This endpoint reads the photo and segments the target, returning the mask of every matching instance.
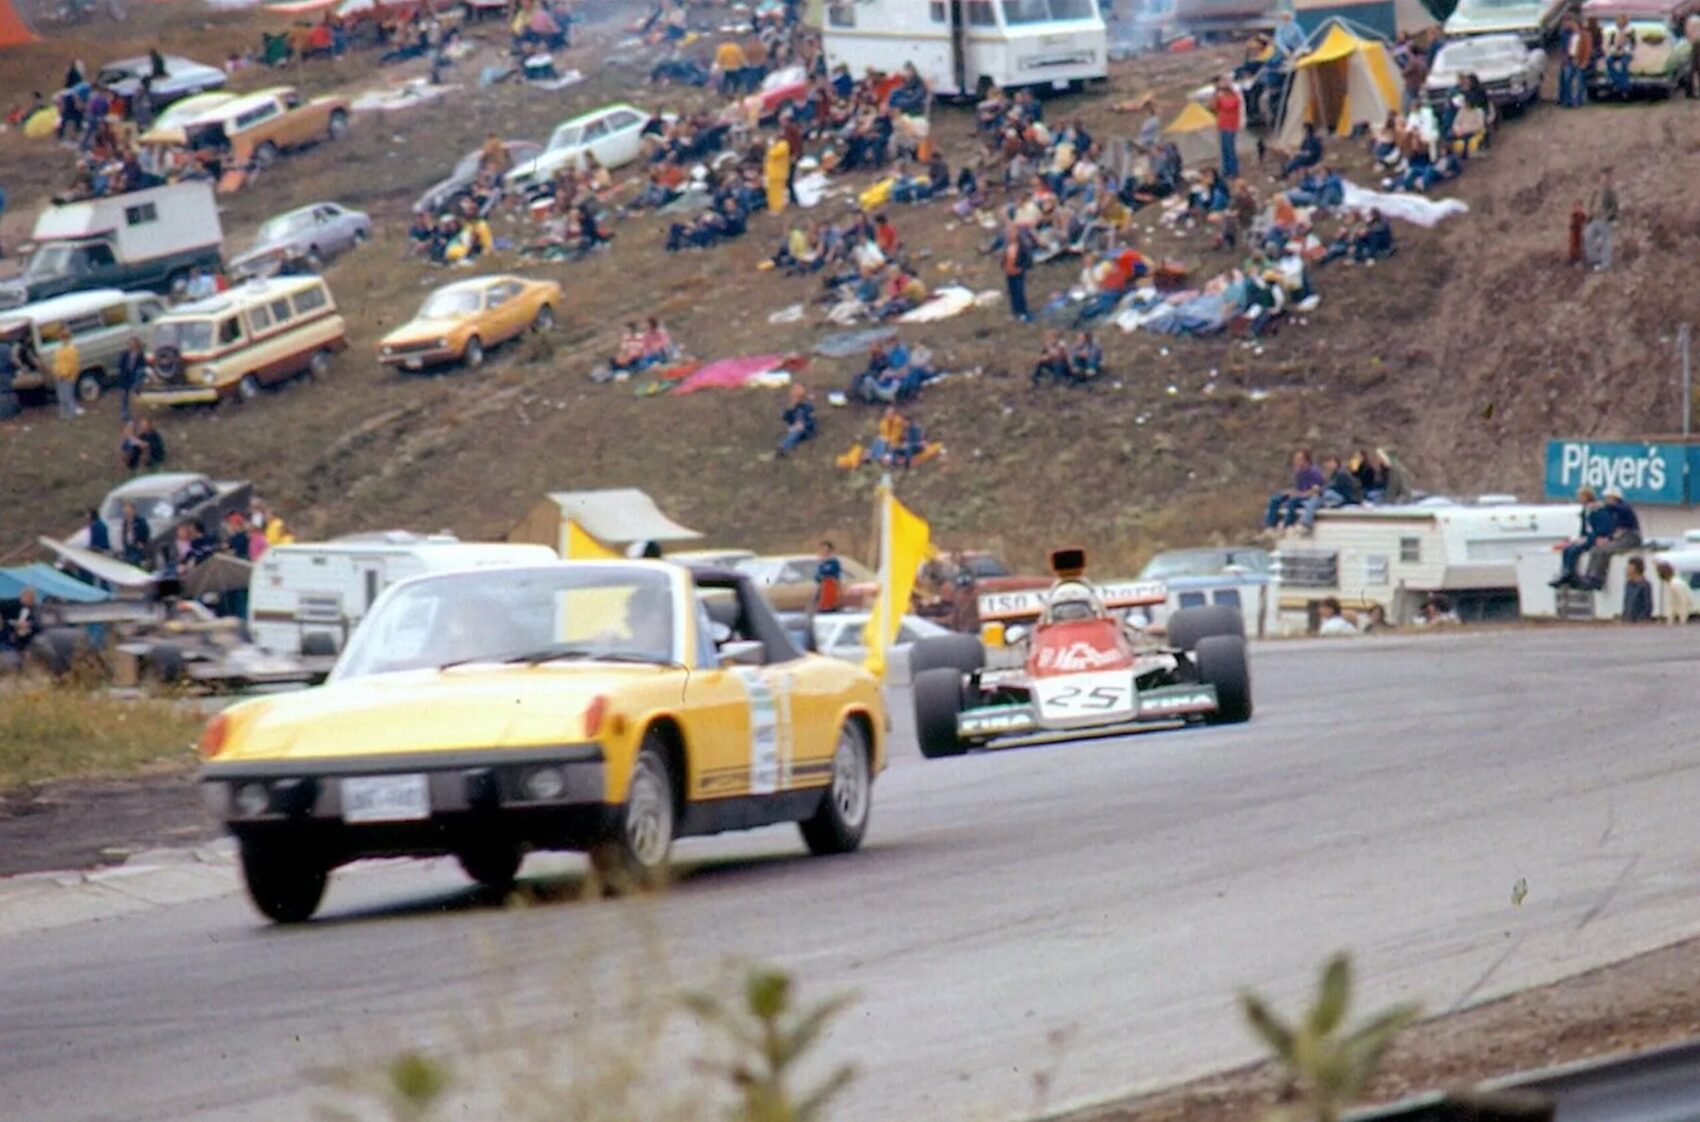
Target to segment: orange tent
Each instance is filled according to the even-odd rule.
[[[0,0],[0,49],[38,42],[38,38],[24,21],[16,9],[12,0]]]

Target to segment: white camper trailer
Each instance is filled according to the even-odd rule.
[[[1107,77],[1108,33],[1097,0],[828,0],[823,9],[823,44],[829,65],[844,64],[857,78],[870,68],[892,73],[911,62],[936,95],[972,96],[987,82],[1006,88],[1031,87],[1064,88]]]
[[[1305,539],[1295,529],[1276,551],[1274,594],[1267,598],[1269,634],[1294,634],[1309,631],[1318,602],[1333,596],[1349,611],[1365,612],[1378,605],[1393,624],[1410,623],[1431,594],[1443,593],[1464,620],[1513,619],[1519,615],[1517,560],[1525,550],[1551,550],[1576,532],[1578,517],[1576,504],[1522,504],[1507,496],[1486,496],[1472,504],[1439,498],[1397,506],[1357,506],[1318,511],[1313,535]]]
[[[248,625],[253,642],[272,653],[324,660],[334,658],[379,595],[393,583],[425,572],[531,564],[555,560],[558,555],[546,546],[503,543],[463,543],[450,535],[423,536],[402,531],[347,536],[322,543],[277,545],[267,550],[253,569],[250,585]]]

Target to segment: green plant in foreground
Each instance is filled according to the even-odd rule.
[[[792,1074],[812,1049],[831,1020],[851,1002],[845,995],[799,1010],[792,1010],[792,979],[787,973],[767,968],[755,968],[745,979],[743,1008],[734,1008],[707,994],[686,994],[684,1005],[723,1033],[733,1050],[733,1059],[723,1064],[706,1064],[705,1069],[728,1080],[742,1102],[731,1116],[733,1122],[811,1122],[824,1116],[825,1105],[855,1077],[853,1065],[839,1066],[820,1086],[796,1099],[790,1086]]]
[[[1270,1050],[1300,1101],[1296,1105],[1278,1109],[1270,1118],[1299,1122],[1337,1122],[1345,1108],[1358,1097],[1376,1071],[1398,1034],[1420,1014],[1417,1005],[1401,1004],[1383,1011],[1348,1033],[1345,1029],[1352,988],[1350,958],[1342,952],[1329,960],[1323,971],[1315,1000],[1298,1024],[1285,1023],[1257,994],[1242,992],[1241,1005],[1250,1028]]]

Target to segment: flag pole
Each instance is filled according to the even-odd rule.
[[[892,510],[893,486],[891,474],[887,472],[883,475],[880,487],[880,562],[879,575],[881,586],[880,596],[883,608],[879,640],[881,677],[887,679],[889,669],[887,658],[894,628],[892,628],[894,591],[892,564]]]

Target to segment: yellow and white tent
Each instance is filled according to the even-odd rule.
[[[1318,44],[1299,59],[1290,78],[1276,142],[1280,148],[1292,150],[1302,141],[1306,122],[1341,136],[1349,135],[1359,125],[1378,127],[1399,104],[1399,78],[1385,45],[1377,40],[1358,36],[1334,21]]]
[[[1213,114],[1198,102],[1189,100],[1181,110],[1163,129],[1162,138],[1175,144],[1186,166],[1191,167],[1195,165],[1213,162],[1220,158],[1220,143]]]

